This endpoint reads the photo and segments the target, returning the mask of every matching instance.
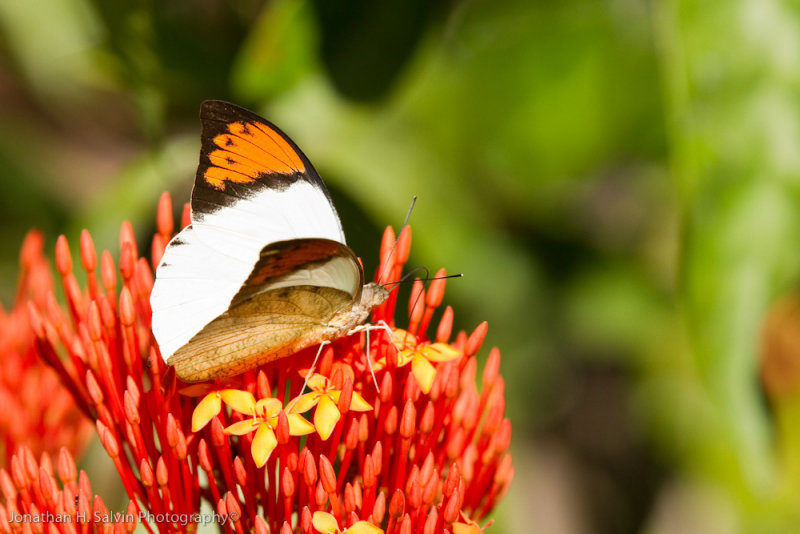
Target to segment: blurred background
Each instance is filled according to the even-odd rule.
[[[13,300],[21,239],[31,226],[46,231],[50,251],[61,232],[75,245],[81,228],[89,228],[98,246],[117,254],[120,221],[131,220],[143,250],[148,250],[158,195],[168,189],[179,208],[188,198],[199,153],[199,104],[218,97],[250,108],[279,125],[303,148],[330,188],[351,245],[373,272],[383,226],[399,226],[414,195],[412,264],[464,273],[464,279],[449,281],[445,300],[454,307],[457,327],[471,331],[482,319],[490,324],[484,357],[492,345],[502,350],[516,477],[488,532],[565,534],[790,533],[800,522],[800,306],[794,296],[800,264],[800,10],[775,0],[566,0],[558,2],[467,0],[280,0],[196,1],[39,0],[0,2],[0,296],[6,308]]]

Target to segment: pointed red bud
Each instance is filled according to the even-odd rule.
[[[164,460],[163,455],[160,455],[158,459],[156,466],[156,480],[159,486],[165,486],[168,484],[169,474],[168,469]]]
[[[401,418],[399,432],[402,437],[407,439],[412,437],[414,435],[416,424],[416,410],[414,404],[410,399],[405,404]]]
[[[362,476],[363,482],[365,487],[368,488],[375,487],[377,484],[377,480],[374,463],[372,459],[371,455],[366,455],[364,460],[364,464]]]
[[[56,243],[55,254],[56,265],[57,269],[62,276],[65,276],[72,271],[73,266],[72,262],[72,258],[67,239],[64,235],[60,235],[58,238]]]
[[[386,508],[386,497],[384,492],[380,491],[377,496],[374,503],[373,508],[372,515],[374,520],[376,524],[382,523],[385,514]]]
[[[97,265],[97,256],[93,241],[88,231],[84,229],[81,233],[80,239],[81,257],[83,267],[87,272],[91,272],[95,270]]]
[[[106,249],[101,256],[101,278],[106,292],[111,294],[115,293],[116,281],[116,267],[110,254]]]
[[[294,495],[295,489],[295,485],[294,480],[291,473],[288,468],[284,468],[281,477],[281,489],[283,493],[286,497],[290,498]]]
[[[238,485],[243,488],[246,487],[247,481],[247,471],[240,457],[236,456],[233,463],[234,470],[234,474]]]
[[[57,464],[57,471],[60,479],[64,484],[75,481],[77,474],[76,466],[73,458],[66,447],[62,447],[59,451],[59,454]]]
[[[321,455],[319,459],[319,476],[325,490],[328,494],[333,494],[336,490],[337,481],[335,472],[331,463],[325,455]]]
[[[123,325],[130,326],[136,323],[136,312],[130,292],[127,286],[124,286],[120,292],[119,307],[120,321]]]
[[[174,224],[171,198],[168,192],[163,192],[159,200],[156,217],[157,225],[157,229],[159,233],[166,236],[170,236],[173,232],[174,228]]]
[[[431,281],[426,298],[426,305],[431,308],[436,308],[442,303],[445,287],[446,279],[444,278],[446,275],[446,270],[442,268],[437,271],[434,277],[435,279]]]
[[[485,338],[488,328],[488,324],[485,320],[477,326],[468,339],[464,351],[464,355],[468,357],[477,353]]]
[[[152,487],[155,481],[153,472],[148,460],[145,458],[143,458],[140,463],[140,478],[142,482],[145,487]]]
[[[270,530],[267,524],[264,519],[260,515],[256,515],[254,523],[255,523],[255,534],[270,534]]]
[[[396,489],[390,501],[389,510],[390,516],[396,519],[401,517],[405,512],[405,497],[403,493],[400,489]]]

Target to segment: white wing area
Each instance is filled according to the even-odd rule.
[[[319,188],[304,180],[298,180],[284,189],[260,189],[247,198],[238,199],[233,205],[209,212],[192,214],[193,225],[203,242],[225,254],[236,258],[255,253],[257,258],[261,249],[269,243],[300,238],[323,238],[346,243],[339,219],[327,197]]]
[[[239,199],[230,206],[223,206],[210,213],[193,213],[193,223],[174,238],[167,247],[157,271],[151,296],[152,330],[165,361],[211,321],[226,311],[259,259],[261,251],[269,243],[300,238],[324,238],[345,243],[340,221],[324,192],[302,179],[282,190],[262,188],[248,198]],[[313,268],[300,269],[282,277],[264,289],[304,284],[338,288],[353,294],[359,289],[360,273],[351,259],[337,257]]]
[[[350,257],[336,256],[329,260],[311,267],[297,269],[276,279],[272,282],[265,284],[259,293],[279,288],[300,285],[307,285],[336,288],[353,295],[360,289],[361,275],[357,265]]]
[[[226,311],[231,300],[249,274],[260,252],[253,252],[250,258],[236,258],[221,253],[200,241],[194,227],[190,226],[179,233],[168,245],[157,271],[150,301],[152,312],[152,329],[164,361],[186,343],[209,322]]]

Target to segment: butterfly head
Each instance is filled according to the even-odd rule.
[[[372,282],[363,286],[361,295],[360,306],[367,310],[371,310],[375,307],[381,304],[388,298],[390,291],[383,284]]]

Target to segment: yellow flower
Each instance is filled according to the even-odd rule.
[[[341,390],[336,390],[328,378],[320,374],[316,373],[308,379],[307,387],[312,391],[297,398],[289,405],[289,412],[293,414],[303,413],[316,406],[314,417],[314,426],[323,441],[328,439],[341,416],[338,406]],[[373,408],[360,394],[354,391],[352,397],[349,409],[356,411],[368,411]]]
[[[453,534],[483,534],[484,530],[478,525],[478,523],[469,518],[460,510],[460,521],[455,521],[452,525],[452,530]]]
[[[383,534],[384,531],[378,527],[366,521],[358,521],[350,527],[343,530],[340,529],[334,516],[328,513],[320,511],[315,511],[312,517],[312,525],[317,531],[323,534],[342,534],[346,532],[350,534]]]
[[[225,429],[225,434],[243,435],[256,430],[251,447],[251,453],[254,461],[258,467],[262,467],[267,461],[278,442],[275,432],[283,406],[280,400],[273,398],[264,398],[257,401],[250,392],[230,389],[220,392],[223,401],[234,410],[252,417],[232,424]],[[288,425],[290,435],[296,436],[308,434],[314,431],[314,427],[299,414],[287,414]]]
[[[393,329],[393,342],[398,349],[397,364],[399,368],[411,363],[412,367],[412,373],[424,393],[429,394],[437,371],[432,362],[444,362],[453,360],[461,356],[461,352],[447,344],[439,342],[431,344],[419,342],[413,334],[401,329]],[[385,366],[387,361],[383,358],[376,362],[376,370]]]

